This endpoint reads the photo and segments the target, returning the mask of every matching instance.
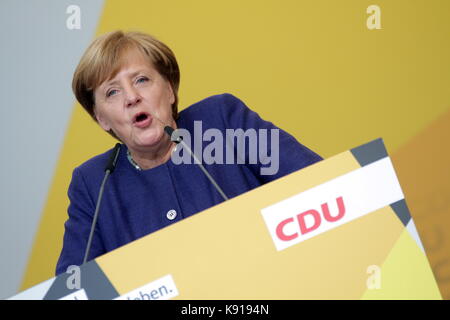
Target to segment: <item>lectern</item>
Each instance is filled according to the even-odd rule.
[[[441,299],[440,293],[390,159],[381,139],[377,139],[269,183],[135,241],[95,259],[79,268],[80,288],[71,288],[71,273],[62,274],[14,296],[10,299],[122,299],[137,300],[184,299]]]

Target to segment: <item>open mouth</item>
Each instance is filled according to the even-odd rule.
[[[151,120],[151,118],[149,114],[144,112],[139,112],[141,113],[136,114],[133,119],[133,124],[139,127],[144,127],[150,124]]]

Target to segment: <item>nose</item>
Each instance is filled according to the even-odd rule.
[[[126,90],[126,94],[125,103],[126,107],[131,107],[140,103],[142,99],[138,92],[137,92],[135,88],[131,87]]]

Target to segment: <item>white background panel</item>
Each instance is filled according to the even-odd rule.
[[[0,5],[0,38],[2,42],[0,53],[0,89],[1,97],[0,120],[0,143],[2,154],[0,161],[0,255],[0,299],[10,296],[18,292],[27,263],[54,171],[75,100],[71,90],[71,81],[73,72],[84,50],[93,39],[104,1],[96,0],[75,0],[67,1],[43,0],[39,1],[19,0],[1,0]],[[67,15],[66,10],[69,5],[78,5],[81,10],[81,30],[69,30],[66,26]]]

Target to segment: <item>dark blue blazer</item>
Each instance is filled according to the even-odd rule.
[[[106,184],[93,239],[89,259],[94,258],[222,202],[222,198],[197,165],[184,163],[176,164],[171,160],[164,164],[148,170],[137,170],[128,159],[126,146],[122,145],[116,168]],[[219,163],[203,164],[229,198],[234,197],[321,160],[321,157],[301,144],[292,136],[267,121],[262,120],[257,113],[250,110],[242,101],[227,93],[206,98],[182,111],[176,125],[190,132],[193,141],[194,135],[195,121],[200,121],[203,134],[209,129],[218,129],[226,140],[226,129],[241,129],[247,132],[252,131],[259,133],[266,131],[269,150],[272,143],[270,130],[277,129],[279,134],[279,160],[275,174],[262,174],[262,169],[270,167],[265,158],[260,156],[255,164],[254,145],[245,142],[245,149],[240,148],[237,140],[234,146],[234,155],[227,154],[226,144],[230,141],[223,141],[223,164],[220,163],[220,153],[211,152],[211,143],[215,140],[209,136],[210,141],[200,140],[203,151],[215,156]],[[63,248],[56,267],[56,274],[64,273],[69,265],[80,265],[83,259],[99,191],[104,174],[104,168],[112,149],[91,159],[74,169],[68,193],[70,201],[65,229]],[[194,150],[194,140],[190,146]],[[200,123],[196,122],[197,130]]]

